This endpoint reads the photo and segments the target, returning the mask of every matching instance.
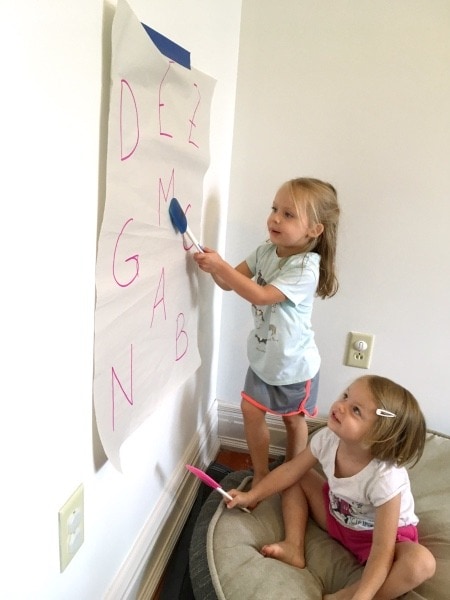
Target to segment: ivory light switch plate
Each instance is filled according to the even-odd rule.
[[[84,488],[82,483],[58,512],[59,532],[60,568],[60,572],[63,572],[81,546],[84,540]]]

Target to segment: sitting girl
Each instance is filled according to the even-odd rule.
[[[317,524],[352,552],[365,567],[361,579],[351,586],[323,596],[323,600],[392,600],[413,589],[435,573],[435,559],[428,549],[418,543],[417,522],[406,464],[415,464],[422,455],[426,433],[425,419],[415,398],[404,388],[386,378],[369,375],[357,379],[331,407],[326,427],[313,436],[307,448],[291,460],[276,468],[248,492],[230,491],[233,500],[228,502],[228,508],[253,506],[270,495],[283,491],[282,502],[285,536],[283,541],[263,546],[260,553],[300,568],[305,567],[305,533],[309,513]],[[311,467],[321,464],[326,480]]]

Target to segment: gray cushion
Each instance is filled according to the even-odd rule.
[[[306,548],[307,569],[299,569],[260,555],[262,545],[283,539],[283,525],[279,495],[275,495],[262,502],[248,515],[237,509],[227,510],[218,493],[212,493],[203,506],[194,529],[190,550],[190,572],[194,594],[197,600],[274,600],[283,597],[287,599],[321,600],[323,591],[334,592],[361,577],[362,568],[350,553],[310,521],[308,525]],[[433,578],[402,598],[406,600],[438,600],[449,597],[450,577],[450,438],[429,431],[423,458],[410,472],[411,483],[416,503],[416,511],[420,519],[419,532],[421,542],[430,549],[437,561],[437,571]],[[251,471],[238,471],[226,476],[221,483],[224,489],[247,488],[251,480]]]

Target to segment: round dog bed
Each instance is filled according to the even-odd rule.
[[[264,544],[282,540],[284,532],[279,494],[262,501],[249,515],[237,509],[228,510],[219,494],[211,493],[200,511],[192,536],[189,554],[191,583],[196,600],[275,600],[283,597],[289,600],[321,600],[324,590],[330,594],[360,578],[363,569],[352,555],[311,521],[308,525],[306,545],[307,568],[299,569],[261,555],[259,550]],[[420,519],[419,532],[421,542],[430,549],[438,562],[435,576],[405,596],[404,600],[440,600],[448,597],[450,580],[450,438],[434,432],[429,432],[422,460],[409,472],[416,505],[416,511]],[[225,490],[233,488],[247,489],[251,480],[252,471],[239,471],[228,474],[220,483]]]

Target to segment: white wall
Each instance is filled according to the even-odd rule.
[[[92,400],[93,325],[95,298],[95,263],[98,205],[103,203],[111,22],[115,5],[92,0],[60,1],[5,0],[2,4],[0,39],[2,55],[1,141],[2,177],[2,233],[0,237],[2,264],[3,429],[0,438],[2,462],[2,524],[1,547],[4,564],[0,585],[2,599],[93,600],[122,597],[116,589],[127,586],[123,565],[129,562],[136,570],[143,558],[135,548],[146,544],[143,532],[151,533],[160,526],[159,517],[174,500],[173,474],[185,471],[183,461],[187,446],[198,433],[214,427],[215,406],[212,374],[217,352],[213,343],[216,327],[206,313],[208,304],[221,302],[208,287],[204,292],[204,323],[199,344],[204,363],[195,377],[125,444],[122,475],[104,460],[93,423]],[[218,80],[213,99],[211,131],[211,169],[205,180],[205,213],[225,211],[228,191],[241,2],[237,0],[212,5],[206,0],[130,0],[130,5],[139,18],[191,51],[192,65]],[[57,511],[81,482],[85,489],[85,542],[62,575],[59,571]],[[225,225],[224,221],[209,233],[219,245]]]
[[[247,0],[243,5],[236,113],[226,251],[226,258],[235,265],[266,237],[265,223],[275,191],[281,182],[295,176],[313,176],[331,181],[338,189],[342,211],[338,256],[340,291],[332,300],[316,300],[314,323],[322,360],[319,412],[325,415],[331,403],[348,383],[368,371],[342,365],[347,333],[354,330],[376,335],[370,372],[393,378],[407,387],[419,398],[430,427],[450,433],[450,412],[445,408],[450,398],[450,382],[447,373],[450,356],[450,269],[449,236],[450,214],[450,5],[447,0],[377,0],[323,0],[314,3],[307,0]],[[231,293],[224,294],[219,364],[218,401],[238,404],[247,365],[245,346],[251,320],[249,305]]]
[[[237,402],[246,367],[245,338],[251,320],[248,305],[230,294],[225,295],[224,328],[219,332],[221,296],[207,278],[202,278],[200,349],[204,364],[195,377],[136,433],[123,450],[123,475],[104,462],[92,422],[92,376],[97,208],[104,195],[104,156],[108,82],[109,32],[115,5],[98,1],[5,0],[2,4],[0,47],[2,53],[1,142],[3,227],[0,238],[2,262],[3,431],[0,439],[2,462],[2,569],[0,596],[13,600],[97,600],[114,596],[117,577],[125,577],[123,565],[143,557],[134,553],[145,533],[157,526],[151,518],[177,492],[170,488],[173,472],[181,472],[184,450],[209,419],[214,419],[215,367],[219,364],[218,399]],[[322,412],[343,385],[361,372],[342,366],[345,335],[352,328],[376,334],[372,371],[398,378],[418,395],[433,427],[450,431],[448,411],[443,410],[448,396],[449,278],[447,230],[449,221],[449,9],[447,1],[291,1],[245,0],[232,177],[229,183],[241,0],[213,3],[206,0],[129,0],[138,17],[192,51],[192,64],[218,80],[213,100],[211,132],[211,168],[205,180],[204,243],[223,250],[228,219],[226,257],[237,263],[265,236],[265,219],[275,189],[284,178],[309,173],[334,181],[340,193],[343,212],[339,257],[341,291],[335,299],[316,303],[315,323],[324,361],[320,403]],[[85,485],[85,543],[62,575],[59,571],[57,511],[80,483]]]

